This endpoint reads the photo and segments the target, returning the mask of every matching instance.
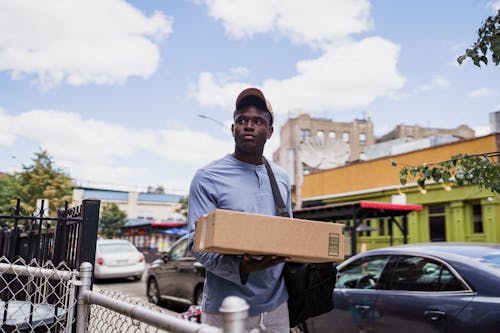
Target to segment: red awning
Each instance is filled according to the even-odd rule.
[[[395,211],[421,211],[423,207],[421,206],[423,205],[399,204],[387,203],[383,202],[365,201],[360,201],[360,207],[363,208],[381,209]]]

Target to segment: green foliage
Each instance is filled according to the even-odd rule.
[[[16,202],[16,195],[14,194],[18,192],[17,188],[18,184],[14,176],[9,174],[4,175],[0,176],[0,209],[4,214],[8,214],[12,213],[11,208],[15,206]]]
[[[500,9],[495,16],[491,16],[486,19],[481,27],[478,31],[478,39],[470,48],[466,49],[465,54],[457,58],[457,61],[460,65],[466,58],[470,57],[476,66],[480,67],[482,61],[486,66],[488,63],[488,53],[491,53],[491,59],[497,66],[500,62]]]
[[[188,205],[189,201],[188,196],[183,196],[179,201],[180,205],[181,204],[179,208],[177,209],[176,210],[177,213],[181,213],[186,219],[187,221]]]
[[[108,238],[113,238],[114,236],[119,234],[120,228],[122,226],[127,222],[127,214],[119,208],[117,204],[113,203],[104,203],[100,216],[99,225],[101,233],[105,235],[107,239]]]
[[[147,193],[161,194],[165,194],[165,191],[163,186],[158,186],[155,188],[151,186],[148,186],[147,191]]]
[[[411,181],[415,181],[421,188],[425,189],[426,182],[431,181],[437,183],[452,184],[458,186],[473,185],[477,185],[481,188],[484,188],[500,194],[500,167],[497,163],[497,159],[500,154],[500,152],[492,152],[494,153],[476,154],[477,155],[458,154],[453,156],[448,160],[429,165],[425,163],[417,166],[402,166],[399,173],[400,183],[404,185]],[[392,166],[397,167],[397,162],[390,160]]]
[[[65,201],[71,201],[72,197],[72,189],[73,185],[70,176],[55,166],[54,162],[45,149],[34,154],[33,164],[29,165],[23,165],[23,171],[2,177],[0,181],[0,205],[4,210],[8,210],[14,206],[16,197],[21,199],[21,204],[25,214],[30,214],[36,209],[36,199],[48,199],[50,212],[53,217],[59,208],[63,207]]]

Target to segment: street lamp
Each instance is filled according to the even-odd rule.
[[[202,114],[198,114],[198,117],[210,120],[223,127],[224,128],[226,128],[226,125],[219,121],[213,118]]]

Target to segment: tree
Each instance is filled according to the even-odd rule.
[[[119,233],[119,229],[127,222],[127,214],[119,208],[117,204],[113,203],[104,203],[100,216],[99,225],[102,234],[104,234],[108,238],[112,238]]]
[[[148,186],[147,191],[147,193],[161,194],[165,194],[165,192],[164,187],[160,185],[155,188],[152,186]]]
[[[0,204],[4,209],[9,209],[14,205],[16,197],[21,199],[21,204],[25,214],[31,214],[36,208],[36,199],[47,199],[49,202],[49,209],[52,215],[56,214],[57,209],[63,207],[65,201],[71,201],[72,197],[72,182],[71,177],[62,170],[56,167],[54,162],[45,149],[34,154],[33,165],[23,165],[23,171],[2,177],[0,185]]]
[[[18,184],[15,179],[14,175],[8,174],[3,174],[0,178],[0,210],[7,214],[11,208],[15,206],[15,201],[16,196],[14,194],[18,192],[17,188]]]
[[[500,167],[497,162],[500,152],[493,152],[484,154],[466,155],[458,154],[453,156],[450,160],[443,161],[432,164],[425,163],[420,165],[414,166],[403,165],[399,173],[401,185],[407,184],[409,180],[415,180],[420,187],[425,189],[426,182],[431,181],[459,186],[472,185],[477,185],[481,188],[490,190],[496,193],[500,193]],[[397,161],[390,160],[393,167],[397,167]]]
[[[175,209],[177,213],[181,213],[186,219],[187,220],[188,207],[188,203],[189,201],[188,196],[184,196],[180,198],[179,203],[181,204],[179,208]]]
[[[491,52],[491,59],[497,66],[500,62],[500,9],[495,16],[491,16],[486,19],[481,27],[478,31],[478,39],[470,48],[466,49],[465,53],[457,58],[457,62],[461,65],[466,58],[470,57],[476,66],[480,67],[482,61],[486,66],[488,63],[488,53]]]

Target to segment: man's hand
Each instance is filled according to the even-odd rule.
[[[263,270],[289,260],[289,257],[275,256],[271,255],[263,256],[259,259],[254,258],[250,255],[244,254],[242,259],[240,263],[240,271],[244,273],[249,273],[251,272]]]

